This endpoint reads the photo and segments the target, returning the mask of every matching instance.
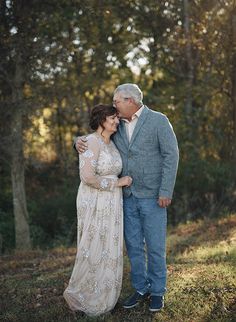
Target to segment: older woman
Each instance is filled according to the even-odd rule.
[[[80,171],[81,183],[79,187],[77,198],[78,231],[77,250],[77,254],[72,274],[68,286],[64,292],[64,297],[71,309],[75,311],[80,310],[91,316],[96,316],[109,311],[114,307],[117,301],[121,290],[123,267],[123,259],[122,255],[123,247],[123,221],[122,186],[130,186],[132,182],[132,178],[128,176],[117,178],[122,169],[122,163],[120,155],[114,144],[110,139],[111,135],[116,132],[119,122],[116,109],[112,106],[100,104],[94,107],[91,114],[90,121],[90,126],[95,132],[88,136],[88,148],[84,153],[80,154]]]

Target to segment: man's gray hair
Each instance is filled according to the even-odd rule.
[[[114,92],[114,94],[119,93],[121,93],[124,99],[125,98],[133,98],[136,104],[140,106],[141,105],[143,104],[142,99],[143,101],[143,94],[139,87],[135,84],[129,83],[125,83],[127,84],[122,84],[117,87]]]

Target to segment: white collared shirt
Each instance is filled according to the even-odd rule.
[[[134,129],[137,123],[138,119],[140,116],[144,108],[144,105],[142,105],[137,112],[132,115],[131,120],[132,121],[126,120],[128,119],[123,119],[124,123],[125,121],[125,126],[128,139],[129,143],[130,142],[132,135],[134,131]]]

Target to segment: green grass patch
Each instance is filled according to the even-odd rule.
[[[26,253],[4,256],[0,260],[1,287],[0,298],[0,320],[12,322],[45,322],[104,321],[108,322],[123,321],[145,321],[192,322],[235,321],[236,301],[236,273],[235,269],[236,259],[236,214],[226,218],[212,221],[208,220],[182,225],[169,230],[167,245],[168,273],[168,291],[165,297],[165,308],[158,313],[150,313],[148,309],[148,300],[134,309],[126,310],[122,308],[121,302],[132,290],[129,277],[129,262],[127,256],[124,257],[124,272],[122,292],[118,303],[113,311],[97,318],[88,317],[81,312],[74,313],[70,311],[62,295],[70,276],[74,262],[76,249],[63,247],[46,251],[39,250]]]

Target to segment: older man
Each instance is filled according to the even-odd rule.
[[[176,177],[178,162],[178,144],[172,126],[164,114],[153,111],[143,104],[143,93],[136,84],[122,84],[116,88],[114,92],[113,103],[119,112],[121,120],[117,133],[113,136],[113,140],[120,152],[123,164],[122,176],[131,176],[133,180],[132,185],[123,189],[124,201],[124,230],[126,246],[131,266],[131,277],[134,293],[124,301],[123,307],[128,309],[136,306],[142,300],[150,296],[150,303],[149,310],[153,312],[158,311],[164,306],[164,295],[166,291],[166,237],[167,215],[166,208],[171,202]],[[80,143],[76,145],[79,150]]]

